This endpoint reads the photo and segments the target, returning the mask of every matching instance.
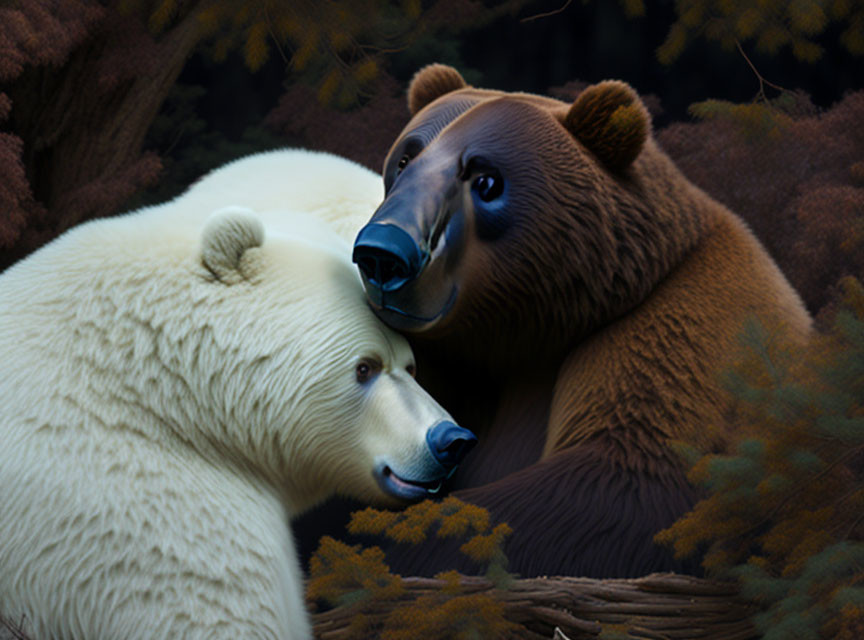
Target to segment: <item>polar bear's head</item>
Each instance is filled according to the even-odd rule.
[[[189,319],[193,331],[201,331],[198,350],[201,356],[188,364],[199,369],[186,376],[200,385],[197,392],[211,404],[213,424],[198,426],[217,447],[227,446],[282,487],[295,510],[302,510],[333,493],[379,502],[420,499],[436,492],[476,440],[471,432],[461,427],[414,381],[414,358],[406,340],[379,321],[367,305],[360,280],[350,260],[350,248],[319,221],[302,215],[253,214],[248,210],[229,208],[213,214],[203,229]]]

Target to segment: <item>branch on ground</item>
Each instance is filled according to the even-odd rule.
[[[748,620],[757,608],[739,596],[737,587],[733,584],[674,574],[652,574],[638,579],[537,578],[515,580],[507,590],[498,590],[485,578],[460,576],[461,593],[466,595],[481,594],[488,595],[503,606],[505,617],[518,629],[509,637],[533,640],[565,637],[571,640],[606,637],[637,638],[656,640],[699,638],[703,640],[747,640],[759,637]],[[368,630],[380,629],[385,619],[397,608],[409,606],[419,599],[440,593],[446,586],[444,580],[411,577],[402,579],[404,590],[398,598],[358,602],[313,614],[315,637],[319,640],[348,640],[356,629],[356,618],[361,615]]]

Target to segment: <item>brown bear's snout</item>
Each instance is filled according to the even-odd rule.
[[[458,184],[455,166],[443,168],[444,161],[433,155],[420,157],[402,173],[398,183],[394,184],[368,224],[361,229],[354,243],[353,260],[359,268],[368,300],[376,314],[391,327],[400,331],[421,332],[436,326],[444,320],[457,298],[461,250],[464,240],[464,216],[460,214],[462,189],[452,187],[454,181]]]
[[[360,231],[354,245],[353,260],[365,276],[368,283],[382,291],[394,291],[400,288],[407,282],[416,278],[423,266],[424,256],[418,245],[409,234],[394,224],[369,223]]]

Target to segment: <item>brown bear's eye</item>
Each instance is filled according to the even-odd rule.
[[[369,359],[363,359],[356,365],[355,374],[358,383],[363,383],[367,382],[381,370],[382,366],[380,362]]]
[[[400,173],[407,166],[411,159],[409,155],[405,153],[400,159],[397,164],[397,169]]]
[[[484,174],[477,177],[472,184],[473,189],[483,202],[489,202],[500,196],[503,191],[503,181],[499,175],[491,174]]]

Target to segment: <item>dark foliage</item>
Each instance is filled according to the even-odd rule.
[[[802,94],[785,94],[770,104],[758,102],[742,105],[715,102],[703,103],[694,110],[704,119],[700,122],[674,124],[660,131],[657,138],[690,180],[745,218],[815,315],[829,300],[832,287],[842,276],[864,274],[864,183],[861,172],[864,144],[864,91],[850,94],[828,111],[819,111]]]
[[[381,171],[385,157],[390,145],[407,122],[409,116],[402,91],[393,78],[384,74],[374,84],[372,97],[364,104],[347,111],[321,105],[315,98],[314,88],[299,83],[289,87],[280,100],[278,105],[267,117],[266,124],[278,132],[298,140],[300,145],[337,154],[351,159],[377,172]]]
[[[687,554],[706,544],[705,568],[717,574],[738,578],[744,594],[764,606],[765,611],[753,619],[767,640],[782,640],[786,638],[859,638],[864,620],[864,546],[861,527],[864,490],[861,474],[852,472],[864,449],[864,287],[854,278],[846,278],[841,284],[845,295],[830,332],[816,338],[804,359],[799,349],[784,343],[780,335],[770,327],[751,325],[744,334],[745,355],[727,376],[727,385],[739,401],[736,409],[740,438],[736,451],[723,455],[708,455],[698,460],[689,477],[709,490],[710,495],[671,527],[657,538],[674,544],[678,554]]]
[[[0,212],[0,267],[4,267],[80,221],[116,212],[132,194],[155,180],[162,165],[153,154],[142,153],[142,141],[161,104],[160,86],[169,90],[196,40],[197,24],[192,20],[180,22],[156,41],[136,16],[83,0],[64,0],[56,2],[18,2],[0,9],[0,81],[4,96],[0,110],[6,115],[4,125],[8,132],[0,135],[0,171],[5,179]]]

